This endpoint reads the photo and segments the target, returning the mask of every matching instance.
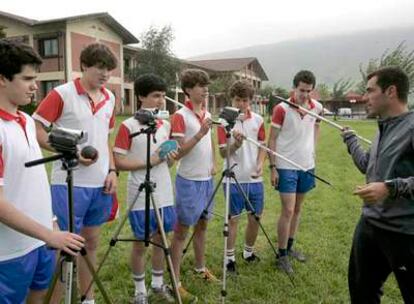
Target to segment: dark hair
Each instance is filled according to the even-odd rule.
[[[14,75],[20,73],[24,65],[33,65],[36,69],[42,62],[41,57],[28,45],[19,42],[11,41],[4,39],[0,39],[0,74],[7,78],[8,80],[13,81]]]
[[[230,88],[230,97],[233,98],[235,97],[246,98],[252,99],[254,94],[254,89],[252,85],[249,81],[245,80],[239,80],[235,82],[234,82]]]
[[[295,76],[293,80],[293,84],[295,88],[298,87],[299,83],[301,82],[312,85],[313,89],[314,87],[315,89],[316,81],[314,74],[310,71],[306,70],[300,70]]]
[[[409,80],[407,74],[398,67],[385,67],[375,71],[371,73],[367,76],[367,80],[369,80],[375,76],[377,77],[377,83],[383,93],[389,86],[394,85],[397,89],[397,95],[400,100],[406,103],[408,101],[409,87]]]
[[[82,65],[89,67],[107,68],[108,70],[112,70],[116,68],[117,64],[117,59],[113,53],[110,48],[103,44],[99,43],[95,43],[89,45],[82,50],[80,57],[81,67],[82,71]]]
[[[166,92],[167,90],[167,85],[165,81],[160,77],[154,74],[145,74],[140,76],[135,80],[134,85],[134,89],[136,97],[139,98],[139,96],[141,96],[145,97],[149,94],[155,91],[159,91]]]
[[[183,91],[186,95],[188,95],[185,89],[191,89],[198,85],[202,86],[206,86],[210,83],[208,74],[204,71],[199,69],[185,69],[181,74],[181,87]]]

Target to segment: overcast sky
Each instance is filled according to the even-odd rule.
[[[171,25],[175,34],[173,45],[173,52],[181,58],[185,58],[202,54],[262,44],[267,44],[285,40],[307,38],[315,36],[343,33],[364,29],[372,29],[388,27],[400,27],[414,24],[414,0],[408,0],[298,0],[294,1],[234,0],[209,0],[205,1],[189,0],[146,0],[142,1],[82,0],[59,1],[54,0],[29,1],[25,0],[2,0],[0,10],[29,18],[41,20],[90,13],[107,12],[138,38],[151,26],[161,27],[165,25]]]

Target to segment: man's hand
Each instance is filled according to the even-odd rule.
[[[349,127],[347,126],[346,126],[342,129],[341,134],[342,138],[344,138],[344,139],[350,136],[355,135],[356,135],[356,132]]]
[[[62,250],[69,254],[74,256],[78,255],[78,251],[80,251],[84,246],[84,242],[85,242],[84,238],[76,234],[64,231],[52,231],[49,237],[46,241],[47,246],[61,250]]]
[[[354,195],[358,195],[363,201],[367,203],[374,204],[379,202],[383,200],[387,197],[389,196],[389,191],[384,182],[372,182],[374,183],[370,183],[363,186],[357,186],[357,191],[356,189],[353,193]]]
[[[112,194],[116,192],[117,186],[117,177],[116,172],[112,171],[110,172],[109,172],[105,180],[104,185],[104,193],[108,194]]]

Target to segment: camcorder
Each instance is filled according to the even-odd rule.
[[[65,128],[59,127],[55,127],[57,128],[53,128],[49,134],[48,141],[51,146],[58,152],[64,154],[77,154],[77,145],[87,142],[87,132],[79,130]]]
[[[155,109],[154,110],[144,109],[140,109],[135,113],[134,117],[140,124],[150,126],[155,126],[156,124],[156,119],[168,119],[169,117],[169,112],[167,111]]]
[[[218,123],[225,127],[230,127],[230,128],[234,127],[235,122],[242,119],[243,115],[239,109],[234,107],[233,107],[228,106],[223,108],[219,115],[219,118]]]

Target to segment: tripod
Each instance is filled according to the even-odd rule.
[[[130,139],[141,134],[146,134],[146,170],[145,181],[140,184],[137,192],[132,202],[128,208],[125,214],[122,218],[111,239],[108,247],[95,273],[99,273],[111,250],[118,241],[144,242],[145,246],[147,247],[151,244],[160,248],[163,249],[175,295],[177,303],[181,304],[181,298],[178,290],[178,286],[175,275],[170,252],[170,248],[169,248],[159,209],[154,199],[153,193],[156,186],[155,183],[150,180],[150,173],[151,167],[150,163],[151,149],[151,136],[155,134],[157,130],[155,121],[148,122],[148,127],[144,128],[137,132],[130,134]],[[127,219],[129,214],[133,209],[142,191],[145,191],[145,229],[144,240],[131,239],[123,238],[119,238],[119,235]],[[155,214],[158,225],[158,232],[161,234],[162,244],[156,243],[150,240],[150,204],[151,202]],[[85,294],[89,291],[95,279],[94,276],[92,281],[91,281]],[[153,139],[155,143],[155,137],[153,136]]]
[[[78,303],[77,278],[77,267],[76,258],[73,256],[61,251],[60,254],[58,270],[56,270],[44,301],[45,304],[50,303],[53,292],[57,283],[58,279],[65,283],[65,304],[71,304]],[[78,157],[75,152],[73,153],[61,153],[45,158],[28,162],[24,166],[29,167],[57,160],[62,160],[62,169],[67,171],[67,175],[66,182],[67,184],[69,232],[74,233],[74,223],[73,190],[73,170],[78,164]],[[83,248],[80,252],[83,258],[85,259],[88,269],[97,283],[99,289],[104,299],[105,303],[112,303],[94,269],[92,263],[87,256],[87,251]],[[66,271],[63,277],[63,271]]]

